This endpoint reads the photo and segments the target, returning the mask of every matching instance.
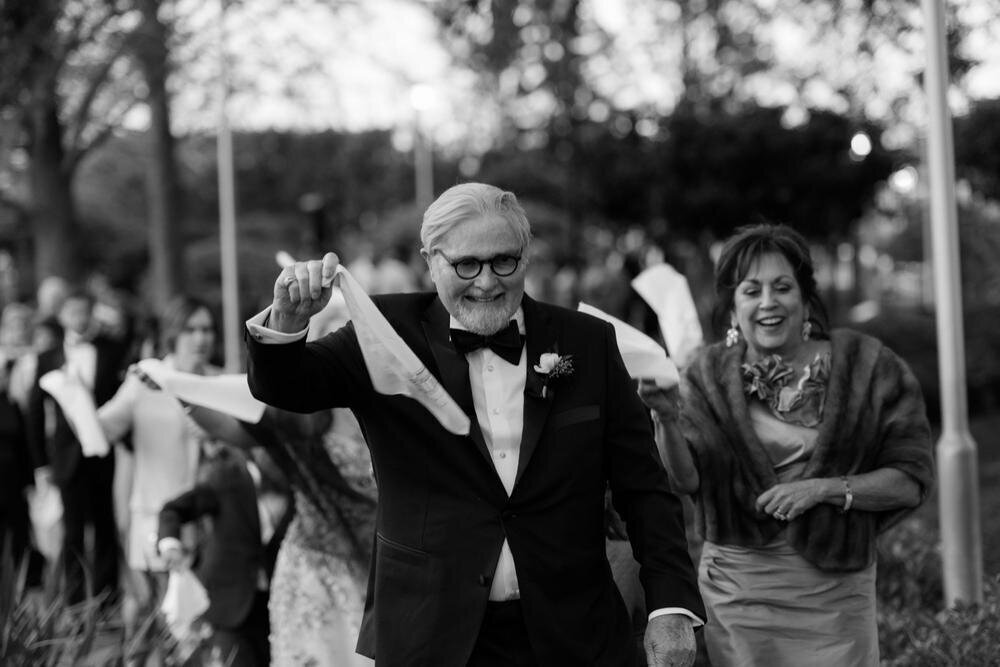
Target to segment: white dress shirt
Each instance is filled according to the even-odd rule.
[[[518,465],[523,424],[524,394],[526,379],[526,345],[517,365],[511,364],[491,350],[485,347],[467,354],[471,389],[477,420],[497,473],[508,495],[512,493]],[[505,538],[492,581],[489,599],[494,602],[520,598],[515,565],[508,543]],[[524,334],[523,312],[519,308],[515,316],[520,334]],[[464,326],[452,316],[449,327],[464,330]]]

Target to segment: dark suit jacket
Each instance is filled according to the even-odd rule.
[[[653,440],[648,415],[629,380],[610,325],[587,315],[524,299],[528,371],[519,462],[513,493],[509,499],[491,461],[476,419],[465,357],[449,343],[449,316],[434,293],[378,296],[375,302],[398,333],[470,417],[473,429],[467,437],[448,433],[425,408],[410,397],[375,394],[351,324],[311,344],[263,345],[248,335],[250,388],[260,400],[292,411],[309,412],[333,406],[350,406],[358,417],[370,448],[379,490],[376,541],[359,652],[378,658],[379,665],[465,665],[476,641],[502,543],[508,538],[517,571],[523,612],[534,651],[541,665],[623,665],[635,655],[629,618],[611,574],[605,553],[604,500],[609,481],[615,505],[626,521],[650,609],[679,605],[703,616],[703,608],[687,549],[680,502],[670,491]],[[573,355],[574,374],[554,380],[546,399],[541,396],[541,377],[532,369],[543,352]]]
[[[201,546],[194,569],[195,574],[205,587],[211,604],[204,617],[214,626],[229,629],[236,628],[247,618],[257,593],[258,573],[263,569],[269,579],[273,571],[277,551],[293,513],[292,501],[276,527],[275,533],[267,545],[263,545],[255,485],[241,454],[232,454],[215,461],[206,481],[166,503],[159,514],[159,540],[168,537],[180,538],[180,529],[183,524],[207,515],[212,517],[211,533]]]
[[[51,467],[53,480],[59,485],[72,477],[82,456],[80,444],[55,401],[39,387],[38,380],[46,373],[64,366],[66,359],[63,345],[39,355],[35,381],[29,397],[28,414],[28,434],[35,468],[47,465]],[[90,342],[95,348],[94,401],[98,407],[111,398],[120,384],[126,348],[123,343],[99,337]],[[51,401],[55,406],[56,420],[52,437],[46,437],[44,401]]]

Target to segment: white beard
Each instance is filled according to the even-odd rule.
[[[452,314],[459,322],[471,332],[481,335],[492,335],[506,327],[516,312],[516,306],[510,310],[505,303],[494,304],[480,303],[471,306],[463,300],[459,300],[456,304],[456,312]]]

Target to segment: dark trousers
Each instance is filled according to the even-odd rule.
[[[222,663],[231,667],[265,667],[270,664],[269,626],[268,606],[269,594],[265,591],[257,593],[247,618],[236,628],[214,628],[210,644],[209,656],[214,653],[221,657]]]
[[[87,591],[84,583],[89,580],[92,594],[98,594],[105,591],[113,598],[117,595],[118,585],[119,549],[113,502],[114,457],[110,455],[105,457],[82,457],[71,477],[59,485],[63,506],[64,541],[62,555],[68,595],[71,602],[81,602]],[[89,524],[93,530],[93,547],[92,558],[88,558],[85,540],[86,528]],[[83,574],[86,567],[88,575]]]
[[[537,667],[538,663],[533,654],[521,607],[520,601],[508,601],[506,602],[488,602],[486,611],[473,652],[468,663],[468,667]]]

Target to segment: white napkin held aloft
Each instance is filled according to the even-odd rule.
[[[138,367],[166,392],[185,402],[214,410],[231,416],[244,422],[257,423],[263,416],[266,406],[250,394],[246,374],[226,374],[207,376],[179,371],[170,367],[160,359],[148,358],[138,362]]]
[[[98,419],[92,394],[76,374],[57,369],[45,373],[39,380],[39,386],[56,400],[80,444],[84,457],[105,457],[110,451],[110,446]]]
[[[578,306],[578,311],[594,316],[611,323],[614,327],[618,347],[631,378],[651,378],[660,387],[667,389],[679,383],[679,374],[676,366],[659,343],[637,329],[618,319],[581,301]]]
[[[388,395],[404,395],[413,398],[426,407],[449,432],[459,435],[467,435],[470,431],[470,419],[392,327],[351,274],[342,266],[338,266],[334,280],[344,296],[373,386],[380,393]]]
[[[695,352],[703,343],[703,333],[697,311],[686,278],[667,263],[663,263],[647,268],[632,280],[631,285],[652,309],[656,313],[662,334],[671,358],[680,367],[684,368],[692,358]]]

